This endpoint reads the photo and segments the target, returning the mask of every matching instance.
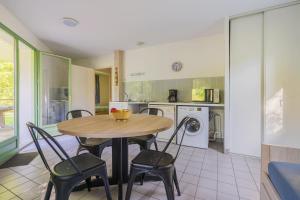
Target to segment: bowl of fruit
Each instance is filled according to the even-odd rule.
[[[111,110],[111,114],[114,119],[117,120],[128,120],[130,117],[132,113],[130,110],[126,109],[120,109],[112,108]]]

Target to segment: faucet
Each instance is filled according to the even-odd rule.
[[[124,101],[129,101],[129,96],[124,90],[123,94],[124,92]]]

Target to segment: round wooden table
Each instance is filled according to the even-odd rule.
[[[100,115],[88,117],[78,118],[65,121],[58,124],[58,130],[62,133],[68,135],[83,137],[98,138],[112,138],[112,176],[110,179],[110,184],[113,185],[118,184],[118,199],[122,200],[123,196],[122,186],[124,182],[128,182],[128,142],[127,138],[130,137],[152,134],[163,131],[168,129],[172,126],[173,122],[171,119],[163,117],[153,115],[137,114],[133,114],[128,120],[124,121],[118,121],[114,120],[111,116],[107,115]]]

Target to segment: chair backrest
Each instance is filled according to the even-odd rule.
[[[83,113],[85,113],[91,116],[93,116],[93,115],[90,111],[86,110],[72,110],[68,112],[67,112],[66,116],[66,120],[69,120],[71,115],[72,118],[79,118],[83,117]],[[79,143],[80,144],[86,143],[85,142],[87,138],[83,137],[76,137],[78,136],[75,137],[76,139]]]
[[[174,132],[166,145],[162,151],[162,152],[166,152],[176,135],[180,132],[178,131],[182,131],[182,137],[178,146],[177,151],[173,159],[173,163],[175,162],[177,158],[182,145],[182,142],[184,138],[186,131],[192,122],[192,118],[188,116],[182,120],[176,128]],[[158,159],[156,166],[158,167],[158,163],[159,164],[162,157]]]
[[[27,122],[26,124],[29,130],[31,136],[43,162],[45,166],[51,174],[52,173],[53,173],[49,165],[41,147],[38,139],[38,135],[47,143],[56,154],[62,161],[67,160],[76,171],[80,174],[82,173],[79,168],[69,156],[57,141],[48,133],[42,129],[36,126],[32,123],[31,122]]]
[[[86,110],[72,110],[68,112],[67,111],[66,118],[65,116],[66,120],[69,120],[70,118],[70,114],[72,118],[79,118],[83,116],[83,115],[81,114],[86,113],[91,116],[93,116],[93,115],[90,111]]]
[[[161,116],[164,117],[164,111],[162,109],[158,108],[144,108],[140,110],[139,113],[145,113],[143,112],[148,111],[148,114],[151,115],[159,115],[159,112]]]

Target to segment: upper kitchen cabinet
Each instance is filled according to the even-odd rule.
[[[69,111],[71,101],[70,80],[70,72],[71,60],[67,58],[47,53],[41,52],[39,60],[39,100],[39,126],[49,129],[47,130],[54,133],[52,134],[56,134],[56,124],[64,120],[67,112]]]

